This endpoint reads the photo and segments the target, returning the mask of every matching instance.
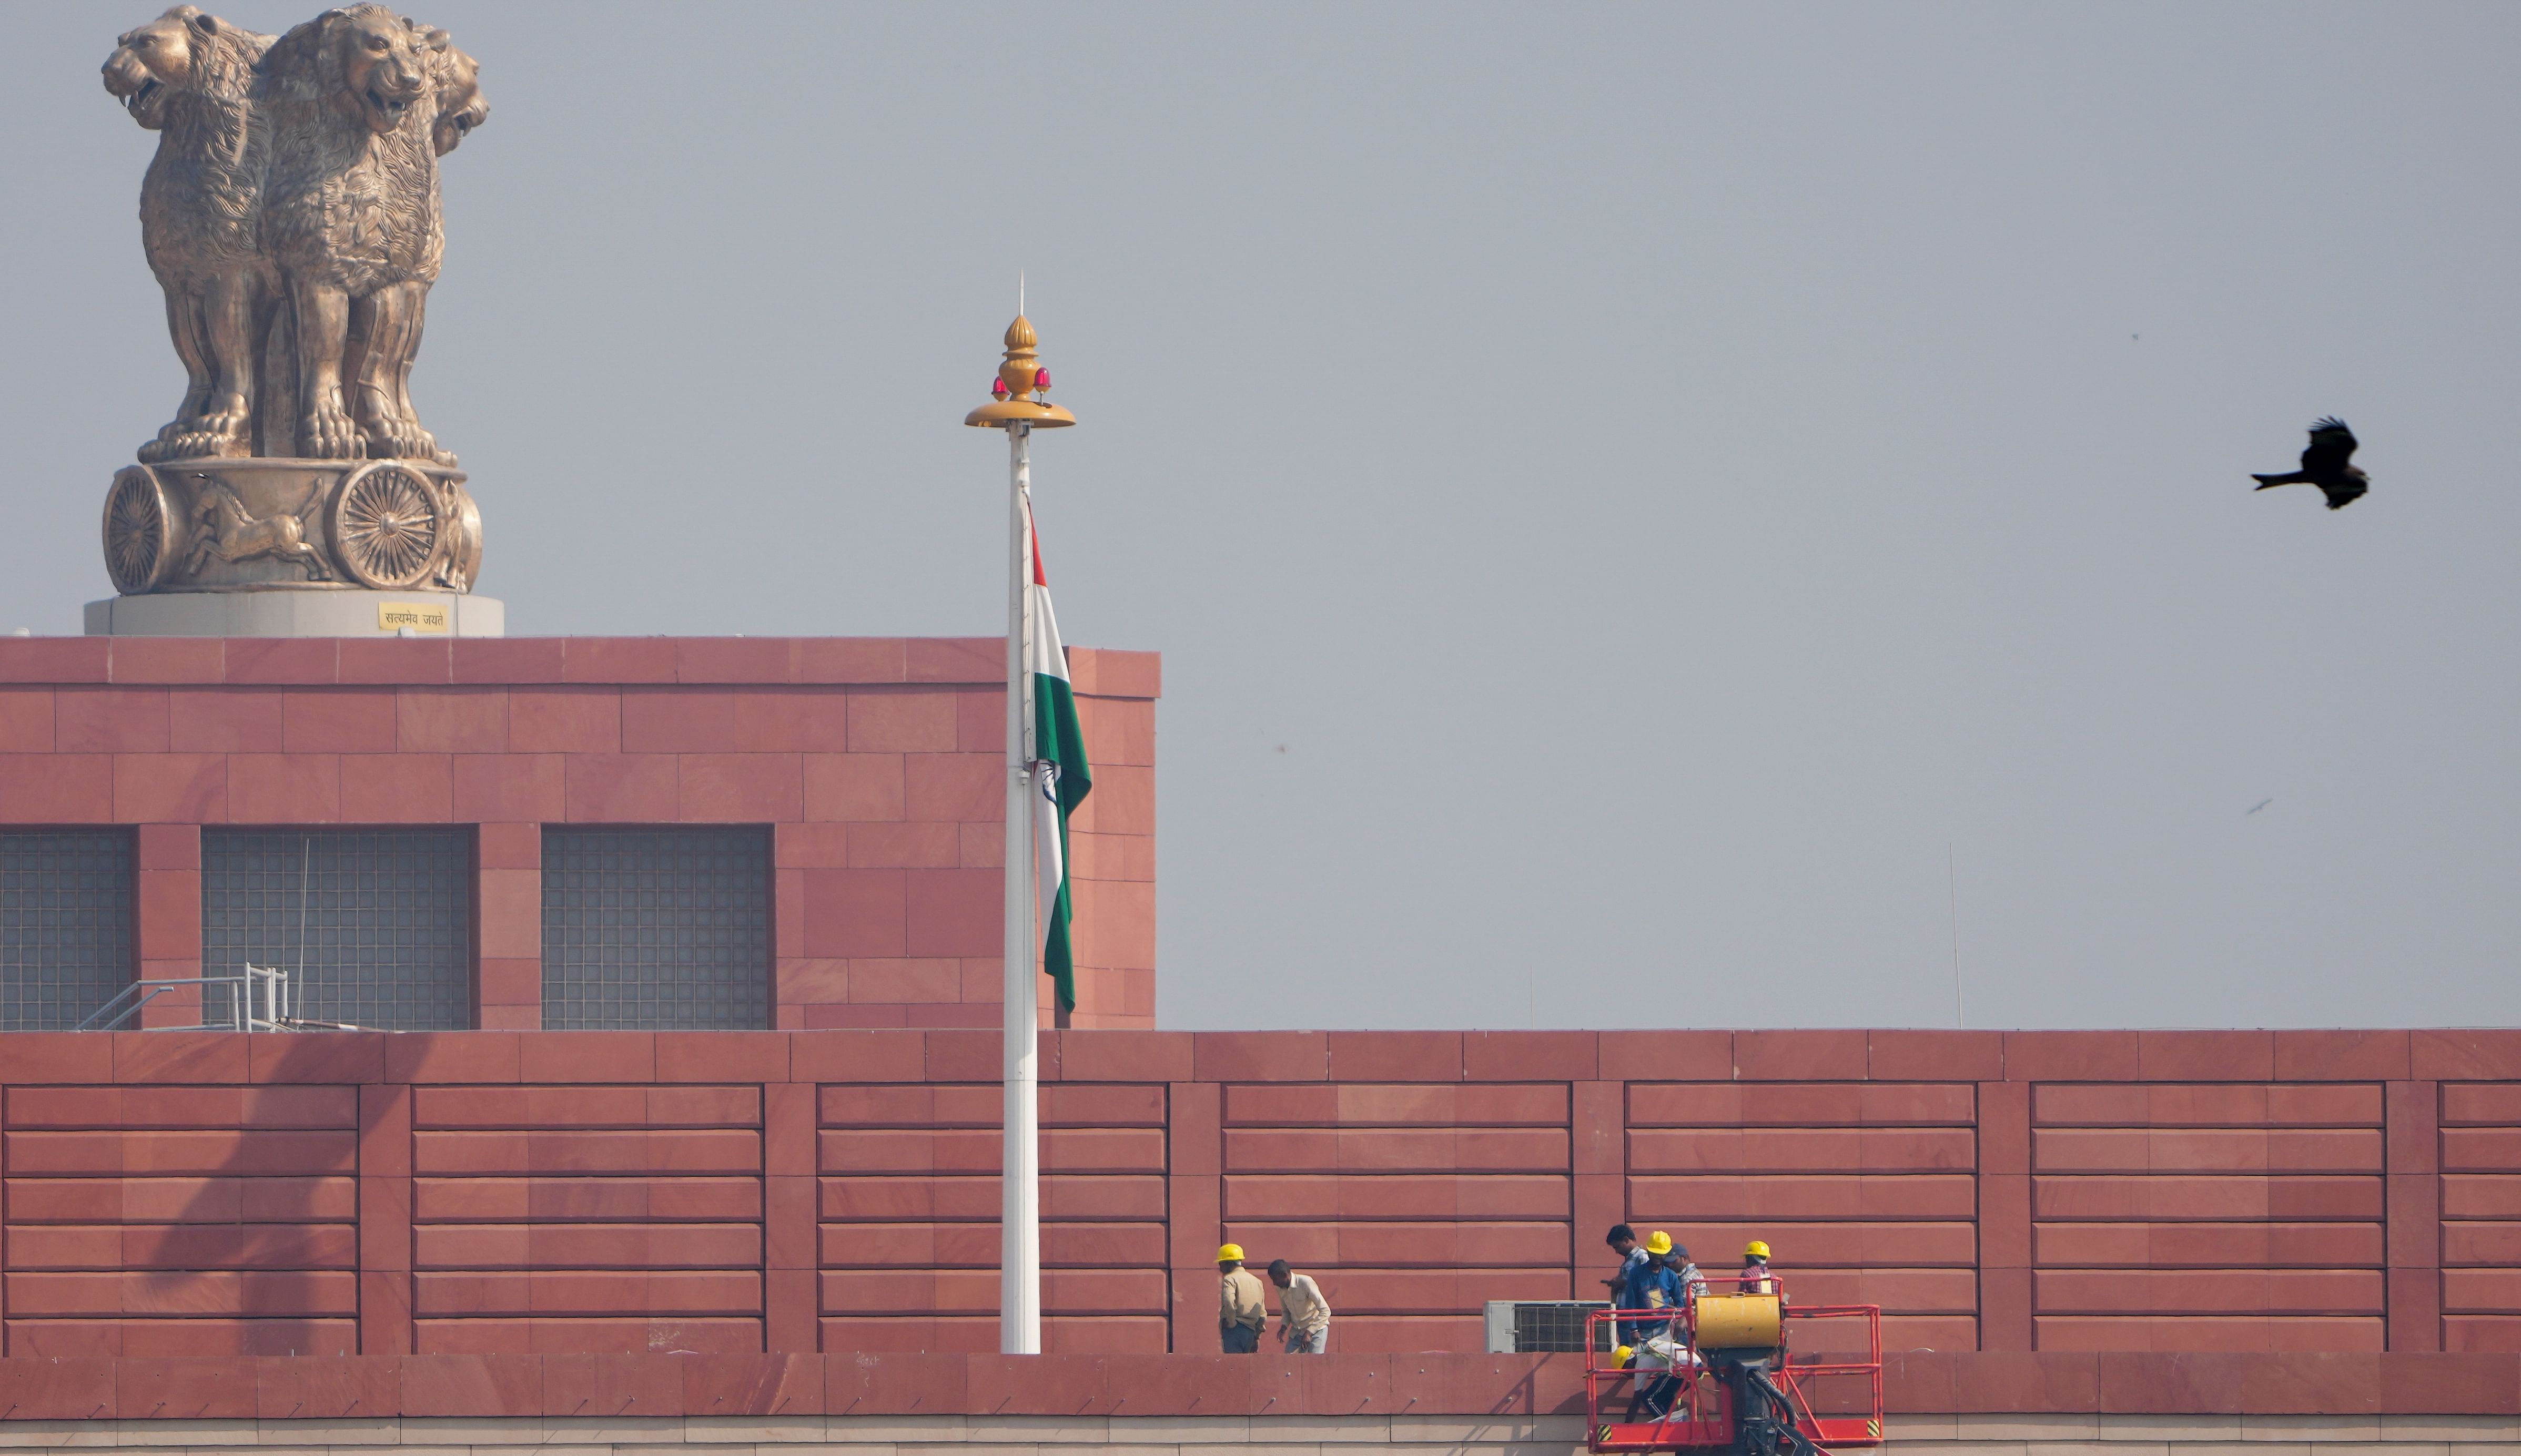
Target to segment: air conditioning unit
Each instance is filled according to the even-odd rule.
[[[1485,1303],[1486,1347],[1489,1352],[1552,1353],[1576,1353],[1584,1351],[1588,1315],[1612,1308],[1607,1301],[1531,1301],[1491,1300]],[[1607,1352],[1611,1347],[1610,1327],[1607,1322],[1596,1328],[1593,1337],[1596,1347]]]

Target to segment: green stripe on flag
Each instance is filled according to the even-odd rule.
[[[1070,931],[1073,916],[1068,828],[1070,814],[1091,793],[1091,776],[1070,684],[1063,676],[1035,673],[1033,758],[1056,765],[1055,786],[1061,876],[1055,892],[1046,908],[1043,970],[1055,979],[1059,1007],[1074,1011],[1076,997]]]

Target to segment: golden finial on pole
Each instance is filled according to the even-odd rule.
[[[1064,407],[1046,402],[1049,375],[1036,359],[1037,337],[1031,323],[1020,313],[1004,334],[1005,356],[990,389],[994,399],[967,414],[965,425],[983,428],[1003,428],[1020,424],[1040,428],[1058,428],[1076,425],[1075,416]]]

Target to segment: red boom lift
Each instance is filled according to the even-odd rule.
[[[1879,1305],[1792,1306],[1785,1298],[1783,1281],[1772,1275],[1758,1281],[1762,1291],[1719,1294],[1712,1290],[1748,1281],[1711,1278],[1710,1289],[1670,1314],[1616,1311],[1588,1315],[1586,1372],[1589,1451],[1610,1453],[1719,1451],[1734,1456],[1826,1456],[1831,1449],[1883,1445],[1880,1315]],[[1795,1357],[1789,1351],[1789,1332],[1811,1321],[1864,1321],[1864,1358],[1829,1353],[1817,1359]],[[1602,1346],[1634,1344],[1662,1369],[1619,1364]],[[1600,1327],[1607,1322],[1613,1339],[1604,1341]],[[1828,1414],[1813,1403],[1817,1392]]]

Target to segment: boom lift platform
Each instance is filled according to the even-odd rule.
[[[1672,1312],[1610,1311],[1588,1316],[1586,1381],[1589,1451],[1605,1453],[1720,1451],[1732,1456],[1825,1456],[1832,1450],[1884,1444],[1879,1305],[1793,1306],[1785,1299],[1783,1281],[1771,1274],[1757,1281],[1759,1292],[1712,1293],[1716,1289],[1752,1282],[1710,1276],[1709,1289]],[[1793,1327],[1823,1321],[1864,1321],[1864,1354],[1797,1359],[1788,1348]],[[1633,1344],[1644,1359],[1623,1366],[1605,1349]],[[1814,1408],[1816,1392],[1830,1413]],[[1609,1340],[1597,1326],[1610,1321]]]

